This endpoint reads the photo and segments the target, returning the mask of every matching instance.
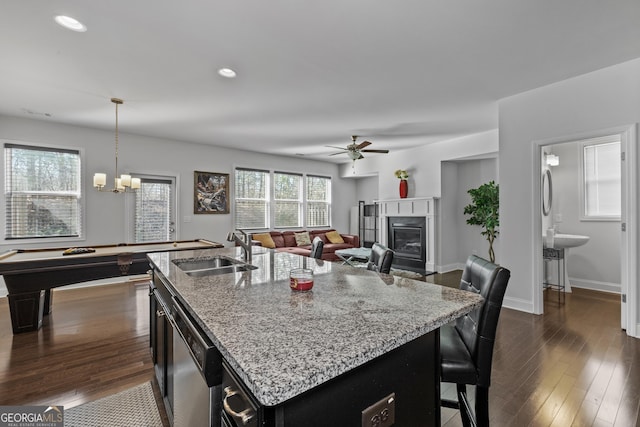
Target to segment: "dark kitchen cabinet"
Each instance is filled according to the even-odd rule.
[[[226,400],[222,414],[224,426],[303,426],[308,427],[377,425],[373,417],[380,414],[374,410],[369,413],[367,420],[363,419],[363,411],[379,402],[393,410],[395,427],[440,426],[439,397],[439,364],[437,360],[439,337],[437,329],[338,377],[275,406],[264,406],[253,396],[228,364],[224,363],[222,386],[222,398]],[[393,396],[393,401],[387,404],[389,396]]]
[[[161,394],[162,394],[164,406],[169,419],[173,419],[173,342],[173,330],[169,321],[166,316],[169,309],[162,291],[152,282],[150,286],[150,345],[152,358],[154,365],[155,374]]]

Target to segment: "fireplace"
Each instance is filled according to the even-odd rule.
[[[417,272],[425,274],[426,250],[426,217],[387,217],[388,243],[388,247],[394,251],[394,258],[393,267]]]

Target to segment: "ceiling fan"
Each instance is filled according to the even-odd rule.
[[[364,157],[361,153],[389,153],[389,150],[384,150],[364,149],[368,146],[372,144],[372,143],[368,141],[364,141],[358,144],[356,142],[357,136],[353,134],[352,139],[352,144],[349,144],[346,148],[329,146],[328,147],[343,150],[338,152],[330,154],[331,156],[345,153],[354,161],[360,159]]]

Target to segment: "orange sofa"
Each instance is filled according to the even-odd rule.
[[[310,255],[311,245],[298,246],[296,242],[295,234],[308,231],[311,242],[316,236],[321,238],[324,243],[323,253],[321,259],[331,261],[339,260],[339,257],[335,254],[335,250],[359,247],[359,236],[339,233],[345,243],[331,243],[326,236],[326,233],[336,231],[333,229],[326,229],[322,230],[307,230],[285,231],[272,231],[268,232],[275,245],[275,250],[306,256]],[[252,235],[252,240],[257,243],[253,236],[265,233],[256,233]],[[261,245],[267,247],[267,245]]]

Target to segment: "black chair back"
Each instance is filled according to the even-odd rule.
[[[488,388],[490,384],[493,350],[499,316],[510,275],[510,270],[498,266],[480,257],[473,255],[468,258],[461,279],[460,289],[479,293],[485,300],[482,306],[456,320],[455,327],[475,363],[478,376],[476,384]]]
[[[311,252],[309,256],[316,259],[321,259],[323,253],[324,243],[321,238],[316,236],[313,241],[312,244]]]
[[[368,270],[377,271],[377,272],[389,274],[393,263],[394,251],[379,243],[374,243],[371,249],[371,255],[367,267]]]

